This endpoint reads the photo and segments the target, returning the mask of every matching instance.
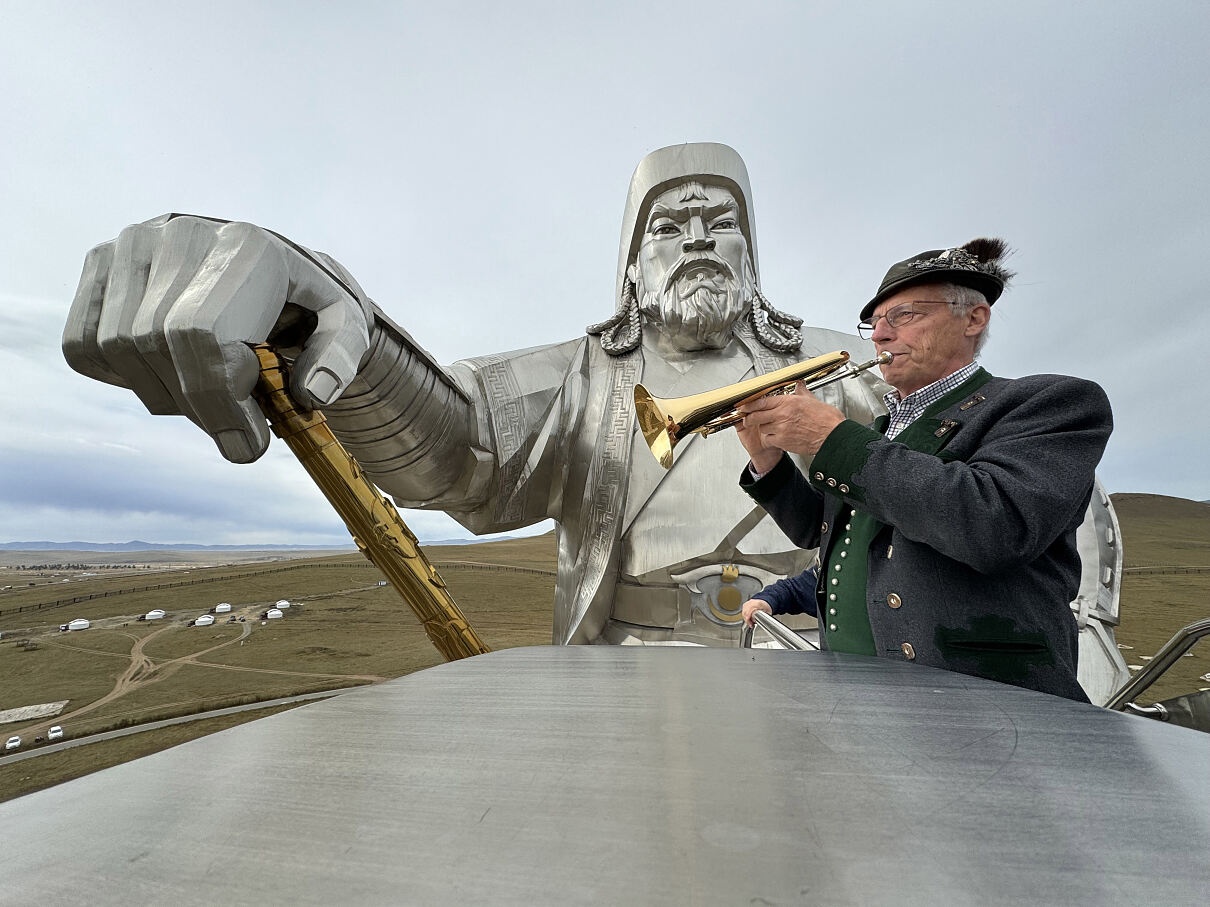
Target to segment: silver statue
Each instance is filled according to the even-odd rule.
[[[248,344],[270,340],[295,355],[291,392],[300,403],[322,407],[334,431],[374,481],[402,507],[444,510],[475,533],[507,531],[550,518],[557,523],[558,563],[553,642],[736,645],[741,628],[740,604],[766,583],[809,565],[814,553],[795,549],[735,485],[746,456],[732,432],[684,441],[667,473],[652,457],[635,426],[631,397],[638,382],[663,398],[702,392],[840,348],[867,359],[873,346],[851,335],[810,327],[774,308],[761,292],[749,178],[740,156],[723,144],[699,143],[662,148],[645,157],[634,172],[624,213],[614,315],[574,340],[440,366],[370,300],[338,262],[253,225],[171,215],[134,226],[89,253],[63,339],[68,363],[86,375],[134,390],[152,413],[183,413],[212,436],[226,459],[243,463],[260,457],[269,442],[265,422],[250,395],[258,367]],[[819,392],[853,419],[867,422],[882,411],[882,382],[867,373]],[[1093,583],[1100,589],[1104,558],[1093,540]]]

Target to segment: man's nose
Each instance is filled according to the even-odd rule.
[[[894,331],[890,326],[886,317],[879,316],[875,323],[871,338],[875,343],[893,339],[895,335]]]
[[[688,232],[682,244],[683,252],[706,251],[712,251],[715,247],[715,242],[710,236],[701,216],[695,214],[690,217],[688,225]]]

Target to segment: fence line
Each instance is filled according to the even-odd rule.
[[[475,569],[510,572],[549,576],[553,577],[557,576],[556,571],[520,567],[509,565],[498,565],[479,562],[449,561],[445,562],[434,562],[434,566],[440,569],[451,567],[463,569]]]
[[[1191,574],[1210,573],[1210,566],[1193,566],[1171,565],[1169,566],[1146,566],[1124,567],[1122,571],[1124,574]]]
[[[111,590],[81,595],[70,598],[0,610],[0,616],[47,609],[113,596],[183,587],[201,584],[238,580],[251,577],[267,575],[302,568],[361,568],[378,569],[373,563],[315,564],[304,562],[222,576],[204,577],[116,590]],[[554,571],[503,565],[495,565],[476,562],[448,561],[434,565],[440,568],[479,569],[556,576]]]

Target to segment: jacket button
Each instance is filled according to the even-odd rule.
[[[822,481],[824,478],[824,474],[817,471],[814,475],[814,479],[817,481]]]
[[[915,654],[913,646],[909,643],[905,642],[901,644],[901,649],[907,660],[915,660]]]
[[[848,484],[841,483],[837,489],[843,494],[847,494],[850,490]]]
[[[827,486],[833,488],[837,486],[837,482],[835,478],[829,477],[826,481]]]
[[[897,609],[901,607],[902,603],[901,597],[894,593],[887,594],[886,600],[889,607],[893,609]]]
[[[825,522],[823,522],[821,528],[821,534],[826,534],[828,531],[828,524]]]

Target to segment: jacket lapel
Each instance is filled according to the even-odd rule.
[[[984,398],[978,392],[993,376],[981,367],[971,377],[933,403],[913,422],[894,439],[913,450],[936,455],[956,436],[962,426],[962,416],[966,411],[982,402]],[[885,432],[886,422],[879,426],[876,422],[875,428]]]

